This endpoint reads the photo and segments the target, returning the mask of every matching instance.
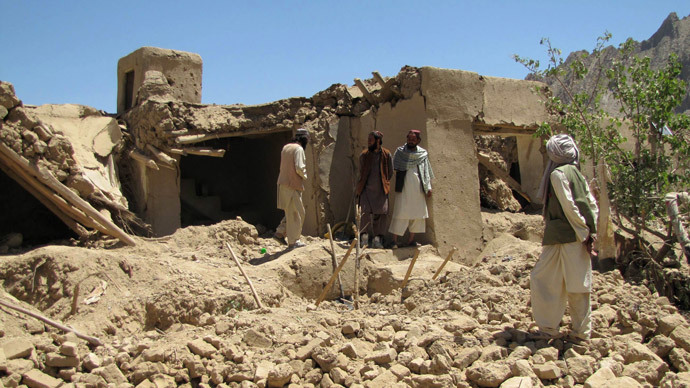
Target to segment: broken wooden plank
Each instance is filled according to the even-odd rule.
[[[440,266],[435,273],[432,278],[432,280],[435,280],[441,272],[447,263],[451,258],[454,253],[457,249],[457,248],[453,246],[446,258]]]
[[[489,157],[480,153],[477,153],[477,157],[480,163],[486,167],[490,171],[500,179],[504,181],[510,187],[527,200],[527,201],[532,202],[530,198],[527,194],[522,191],[521,184],[514,180],[508,173],[492,162]]]
[[[95,346],[101,346],[104,344],[96,337],[94,337],[83,334],[72,328],[66,326],[58,322],[41,315],[28,310],[22,307],[14,305],[1,299],[0,300],[0,305],[23,313],[39,320],[43,322],[59,329],[65,332],[70,332],[74,333],[77,337],[85,340],[91,344]]]
[[[165,150],[166,152],[171,154],[182,155],[182,156],[186,155],[186,152],[183,150],[185,149],[177,148],[166,148]]]
[[[171,135],[174,136],[181,136],[186,135],[190,132],[186,129],[180,129],[182,130],[178,130],[166,131],[166,133]]]
[[[539,127],[517,126],[509,124],[492,125],[480,122],[473,122],[473,131],[475,135],[489,135],[510,136],[527,135],[532,136]]]
[[[374,77],[374,78],[379,84],[382,88],[386,87],[387,85],[386,81],[383,78],[378,71],[373,71],[372,73]]]
[[[157,148],[150,144],[147,144],[146,147],[162,164],[164,167],[168,167],[174,169],[176,168],[176,160]]]
[[[371,94],[363,83],[360,78],[355,78],[354,81],[356,85],[362,92],[365,98],[370,104],[375,105],[376,105],[377,102],[375,97]]]
[[[378,82],[381,87],[381,92],[380,96],[382,101],[388,101],[392,98],[393,94],[391,87],[395,80],[396,79],[392,78],[387,81],[385,81],[378,71],[372,72],[374,79]]]
[[[223,133],[217,134],[201,134],[181,136],[177,137],[175,140],[177,144],[191,144],[208,140],[215,139],[238,136],[242,135],[246,135],[246,133]]]
[[[129,157],[136,161],[140,162],[146,166],[154,170],[159,170],[159,168],[156,162],[152,159],[136,150],[132,150],[129,154]]]
[[[49,171],[44,168],[35,166],[23,157],[17,154],[4,143],[0,141],[0,152],[10,159],[27,173],[36,178],[43,184],[57,193],[73,206],[85,213],[87,217],[91,218],[95,221],[96,225],[100,224],[103,228],[102,232],[117,238],[129,245],[136,245],[135,240],[102,214],[91,206],[91,205],[57,180]]]
[[[204,147],[187,147],[182,149],[186,154],[205,156],[218,157],[223,157],[226,151],[225,149],[215,149]]]
[[[263,307],[261,300],[256,292],[252,283],[250,279],[242,267],[234,252],[230,246],[226,241],[225,244],[228,249],[229,249],[233,259],[237,265],[241,273],[249,285],[250,289],[259,309],[262,309]]]

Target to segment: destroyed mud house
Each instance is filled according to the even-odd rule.
[[[309,181],[304,196],[306,211],[304,235],[323,235],[327,226],[353,219],[354,188],[358,170],[358,154],[366,147],[367,134],[376,129],[384,134],[384,145],[392,149],[404,142],[405,134],[412,129],[420,130],[435,173],[434,196],[429,201],[430,215],[424,241],[440,248],[459,247],[461,257],[474,257],[482,247],[479,167],[492,172],[509,191],[514,190],[526,201],[534,198],[545,161],[539,140],[531,137],[538,124],[549,119],[542,103],[532,90],[535,82],[483,76],[473,72],[427,67],[404,67],[394,78],[383,77],[376,71],[370,80],[355,79],[355,86],[336,84],[310,97],[294,97],[255,106],[202,104],[202,60],[197,54],[145,46],[120,59],[118,66],[117,115],[109,115],[86,106],[68,105],[23,106],[9,83],[3,82],[0,91],[0,162],[6,183],[17,182],[81,238],[95,230],[135,245],[132,235],[145,233],[147,226],[154,237],[169,235],[182,226],[239,217],[266,230],[275,228],[283,214],[276,207],[276,186],[281,148],[301,126],[309,130],[312,140],[306,150]],[[512,138],[517,150],[517,166],[500,166],[485,153],[477,150],[475,136],[494,135]],[[9,200],[1,235],[11,232],[26,218],[25,208]]]

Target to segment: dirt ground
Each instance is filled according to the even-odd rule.
[[[592,297],[594,338],[587,344],[532,339],[529,332],[534,329],[529,307],[529,272],[539,257],[542,224],[540,216],[498,212],[483,212],[485,248],[477,258],[453,258],[434,281],[432,277],[449,252],[439,252],[432,246],[422,246],[407,287],[400,288],[415,252],[413,248],[363,250],[357,310],[350,301],[342,301],[337,283],[318,307],[314,304],[334,271],[329,239],[306,237],[307,247],[290,250],[273,238],[259,236],[255,227],[238,219],[209,226],[191,226],[163,239],[138,239],[135,247],[99,243],[89,248],[64,245],[51,245],[0,256],[2,299],[73,327],[78,332],[99,338],[105,345],[94,347],[80,340],[77,365],[61,366],[49,361],[60,345],[75,339],[50,326],[6,307],[0,307],[0,346],[20,337],[33,343],[33,368],[74,387],[127,386],[230,386],[353,387],[395,386],[442,387],[509,386],[511,379],[539,386],[577,387],[606,368],[614,373],[607,381],[635,382],[642,386],[681,386],[690,371],[690,341],[675,338],[690,332],[690,325],[666,299],[625,281],[617,270],[603,274],[595,272]],[[7,387],[27,385],[26,371],[0,356],[0,383]],[[341,273],[343,295],[353,298],[355,263],[353,251]],[[233,248],[265,307],[258,310],[248,286],[225,244]],[[125,380],[118,380],[93,371],[115,364]],[[341,261],[350,243],[336,240],[337,261]],[[561,332],[567,333],[569,318],[566,313]],[[582,367],[569,362],[577,357],[585,360]],[[101,361],[96,367],[86,362],[95,356]],[[527,360],[530,370],[523,369],[519,360]],[[208,353],[200,343],[213,345]],[[643,343],[649,354],[636,348]]]

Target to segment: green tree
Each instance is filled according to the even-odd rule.
[[[541,68],[539,61],[514,55],[514,59],[525,66],[536,79],[551,79],[561,86],[566,97],[562,99],[549,94],[546,88],[538,89],[545,97],[544,102],[549,111],[558,117],[559,124],[577,140],[584,157],[592,161],[593,173],[600,185],[607,180],[596,166],[605,166],[609,169],[611,181],[604,193],[610,192],[612,205],[617,211],[617,215],[631,221],[633,235],[640,241],[642,230],[652,230],[650,223],[666,214],[661,198],[669,191],[686,191],[690,182],[690,153],[688,131],[690,120],[686,115],[673,112],[681,103],[686,84],[680,79],[680,64],[673,53],[664,67],[657,70],[650,68],[650,59],[634,56],[635,42],[629,39],[616,50],[604,47],[611,37],[608,32],[599,38],[591,54],[584,51],[565,63],[559,49],[553,47],[549,39],[542,39],[541,44],[546,46],[548,61],[546,68]],[[619,107],[619,114],[611,114],[600,107],[602,97],[611,95]],[[556,129],[544,122],[537,132],[537,136],[550,136]],[[589,75],[589,87],[581,81]],[[623,134],[630,133],[630,139]]]

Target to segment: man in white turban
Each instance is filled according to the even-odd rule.
[[[592,274],[590,256],[593,242],[595,238],[598,208],[585,179],[579,170],[579,151],[573,139],[564,133],[550,137],[546,147],[549,160],[539,190],[539,195],[544,203],[544,217],[545,225],[542,254],[531,273],[531,301],[533,317],[540,330],[532,337],[548,339],[561,337],[559,327],[566,308],[566,300],[570,307],[571,323],[570,339],[576,342],[589,340],[591,331],[591,309],[590,298]]]

